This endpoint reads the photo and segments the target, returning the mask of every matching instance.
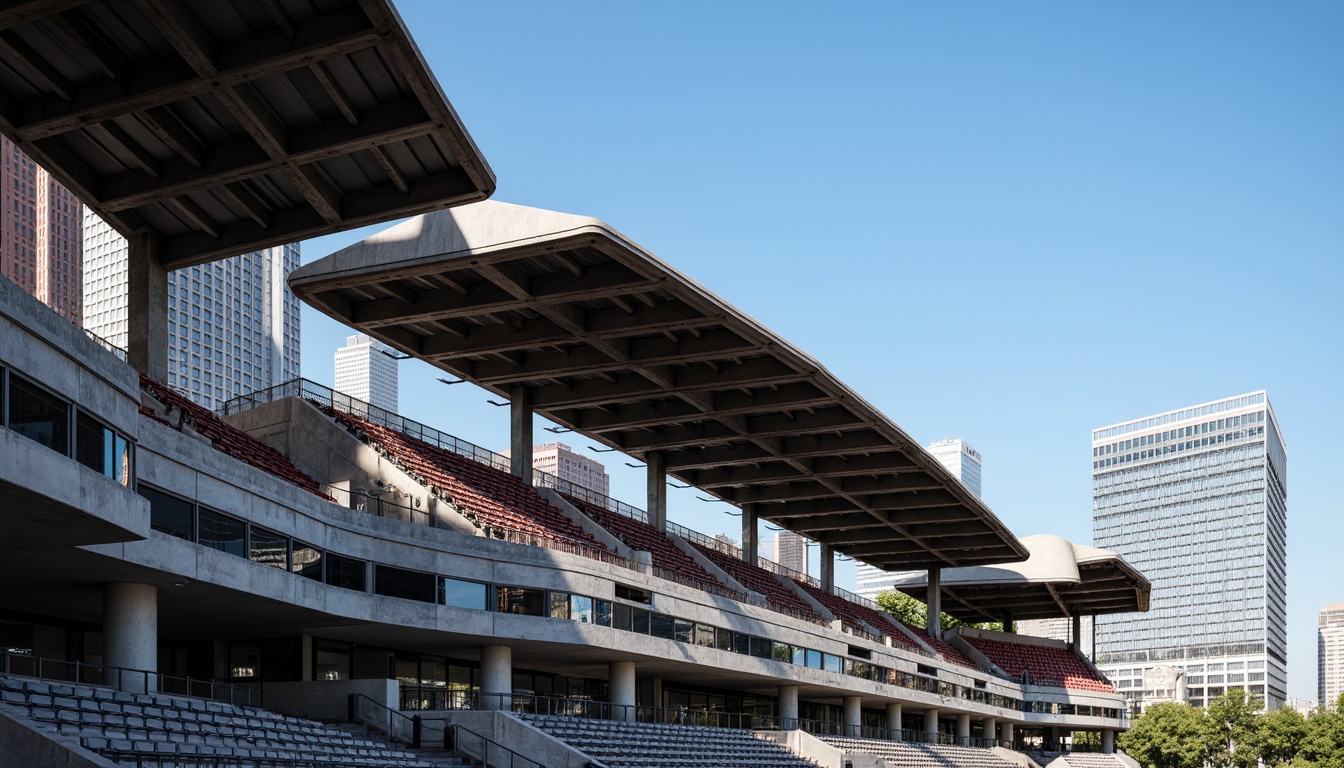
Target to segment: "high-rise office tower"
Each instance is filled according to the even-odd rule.
[[[1144,707],[1145,694],[1143,670],[1162,665],[1185,669],[1188,701],[1199,706],[1231,689],[1243,689],[1275,708],[1286,698],[1286,447],[1266,393],[1261,391],[1112,425],[1092,431],[1094,545],[1121,554],[1153,582],[1149,612],[1097,617],[1097,662],[1138,710]]]
[[[553,475],[562,480],[604,495],[610,495],[610,480],[603,464],[595,459],[576,453],[566,444],[558,442],[535,445],[533,451],[533,468]],[[502,453],[506,457],[511,453],[507,450]]]
[[[979,452],[961,439],[946,439],[936,441],[927,447],[930,454],[977,497],[981,497],[982,461]],[[875,600],[880,593],[891,589],[894,581],[899,574],[888,573],[869,565],[860,563],[856,569],[856,594]]]
[[[0,272],[74,324],[82,325],[82,206],[76,198],[4,136],[0,136]]]
[[[395,413],[398,408],[398,360],[386,346],[365,334],[358,334],[347,337],[346,346],[335,350],[335,389],[356,399],[367,402],[376,407]]]
[[[299,376],[299,303],[286,284],[288,274],[299,265],[299,245],[290,243],[168,273],[168,383],[200,404],[213,409],[232,397],[279,384]],[[84,221],[85,329],[124,349],[126,344],[127,248],[125,239],[97,216],[89,213]]]
[[[782,530],[777,532],[773,540],[773,560],[781,565],[801,573],[807,573],[807,540],[803,537],[790,531]]]
[[[1344,603],[1329,604],[1318,614],[1318,704],[1324,708],[1332,708],[1338,705],[1339,697],[1344,694]]]

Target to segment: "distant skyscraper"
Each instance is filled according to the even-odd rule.
[[[1329,604],[1318,615],[1318,701],[1320,706],[1328,708],[1336,707],[1340,697],[1344,692],[1344,603]]]
[[[801,573],[807,573],[807,540],[803,537],[789,531],[780,530],[773,539],[774,556],[770,558],[781,565]]]
[[[168,382],[198,403],[214,410],[231,397],[283,383],[299,376],[299,304],[286,282],[289,273],[299,265],[299,246],[292,243],[168,273]],[[88,212],[84,221],[85,328],[119,347],[126,347],[127,271],[127,242],[98,216]]]
[[[1093,430],[1094,545],[1121,554],[1153,582],[1149,612],[1097,617],[1097,662],[1139,709],[1147,697],[1142,683],[1144,670],[1162,664],[1185,669],[1188,701],[1199,706],[1231,689],[1243,689],[1277,707],[1286,698],[1286,448],[1266,393],[1260,391]]]
[[[354,398],[391,412],[398,411],[398,360],[385,345],[364,334],[348,336],[346,346],[335,350],[335,389]]]
[[[74,324],[82,325],[82,206],[76,198],[4,136],[0,136],[0,272]]]
[[[1072,620],[1068,617],[1047,619],[1023,620],[1015,622],[1018,634],[1045,638],[1068,642],[1072,642]],[[1093,627],[1093,616],[1081,616],[1081,627],[1079,643],[1079,651],[1089,658],[1094,658]]]
[[[927,449],[938,462],[969,489],[977,498],[981,497],[982,462],[979,452],[961,439],[943,439],[930,444]],[[860,563],[856,569],[856,594],[875,600],[880,593],[891,589],[895,579],[901,574],[885,572],[869,565]]]
[[[556,442],[533,446],[533,468],[553,475],[564,481],[595,491],[603,495],[609,495],[609,477],[602,463],[591,458],[574,452],[571,447],[563,443]],[[509,456],[509,451],[505,450],[502,455]]]

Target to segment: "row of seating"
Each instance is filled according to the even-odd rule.
[[[529,486],[511,474],[375,423],[361,417],[330,408],[323,409],[339,423],[363,437],[397,459],[407,471],[456,505],[471,519],[484,529],[499,528],[526,533],[545,538],[565,539],[593,548],[606,549],[566,516],[543,499]]]
[[[1114,754],[1089,753],[1068,753],[1063,756],[1066,763],[1072,768],[1125,768],[1125,764]]]
[[[765,596],[768,607],[785,609],[789,612],[818,621],[824,620],[810,605],[797,596],[795,592],[779,582],[773,573],[713,548],[691,541],[694,546],[717,566],[746,588]]]
[[[759,738],[752,731],[740,729],[642,723],[625,723],[554,716],[514,715],[524,721],[612,768],[720,768],[727,765],[762,768],[815,768],[815,763],[799,757],[776,743]]]
[[[863,753],[876,755],[887,761],[889,765],[905,768],[1015,768],[1014,763],[1000,757],[990,750],[970,747],[830,736],[818,736],[821,740],[847,753]]]
[[[718,585],[717,579],[671,541],[665,533],[644,522],[616,513],[574,496],[563,494],[565,499],[632,549],[651,552],[653,565],[661,569],[712,585]]]
[[[1066,688],[1102,692],[1114,692],[1113,688],[1105,678],[1099,675],[1071,649],[974,637],[962,635],[965,640],[1011,677],[1021,680],[1034,681],[1047,685],[1062,685]]]
[[[893,646],[917,652],[922,650],[903,632],[889,615],[833,594],[800,579],[793,579],[796,584],[848,625],[869,631],[875,630],[882,635],[891,638]]]
[[[196,403],[168,386],[141,374],[141,389],[164,407],[163,416],[148,408],[139,409],[143,415],[176,429],[183,423],[188,423],[199,433],[210,440],[214,448],[241,461],[322,497],[329,498],[320,488],[316,481],[293,465],[283,454],[248,434],[228,424],[207,408]]]
[[[159,694],[132,694],[101,686],[77,685],[11,676],[0,676],[0,709],[27,721],[31,728],[77,742],[85,748],[108,755],[133,755],[140,761],[171,762],[171,758],[219,757],[232,761],[305,760],[348,768],[421,768],[425,765],[413,754],[388,743],[360,737],[310,721],[252,707]]]

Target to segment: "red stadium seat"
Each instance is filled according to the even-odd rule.
[[[1022,679],[1024,671],[1027,681],[1035,684],[1102,692],[1113,692],[1114,688],[1105,678],[1098,675],[1071,649],[982,638],[963,635],[964,639],[1005,672],[1016,679]]]

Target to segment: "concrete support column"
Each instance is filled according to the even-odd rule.
[[[512,671],[511,648],[507,646],[482,646],[481,651],[481,708],[489,710],[511,710]]]
[[[618,661],[609,663],[608,697],[612,706],[611,719],[626,722],[635,722],[636,688],[636,673],[634,661]]]
[[[136,583],[108,583],[103,585],[103,608],[104,662],[108,666],[156,673],[158,653],[157,640],[158,616],[156,586]],[[141,693],[158,691],[157,674],[145,674],[119,673],[118,687],[123,691]]]
[[[888,738],[894,741],[900,741],[904,738],[902,732],[903,706],[901,703],[888,703],[886,709],[886,716],[887,722]]]
[[[533,485],[533,423],[532,390],[524,385],[514,385],[510,390],[510,472],[528,485]]]
[[[784,685],[778,687],[778,712],[781,730],[796,730],[798,726],[799,698],[799,690],[797,685]]]
[[[835,559],[833,547],[823,543],[819,543],[819,556],[820,564],[819,573],[822,589],[829,593],[833,593],[834,583],[834,571]]]
[[[937,743],[939,709],[927,709],[924,713],[924,727],[925,741],[929,743]]]
[[[646,454],[647,511],[649,524],[660,531],[666,531],[667,513],[667,504],[666,455],[660,452],[654,451]]]
[[[741,556],[744,562],[754,565],[758,563],[759,549],[758,533],[759,523],[759,517],[756,506],[752,504],[744,504],[741,508],[741,521],[742,525],[741,538]]]
[[[845,696],[842,701],[843,711],[844,735],[850,737],[860,737],[862,733],[861,699],[857,696]]]
[[[986,741],[997,741],[997,722],[995,718],[989,717],[985,717],[982,722],[981,738]]]
[[[1071,622],[1072,630],[1071,634],[1074,650],[1081,652],[1082,647],[1081,624],[1081,615],[1074,615]]]
[[[1103,729],[1101,732],[1101,749],[1103,754],[1114,754],[1115,750],[1115,731],[1112,729]]]
[[[1005,609],[1002,614],[1002,632],[1010,634],[1014,633],[1014,623],[1012,609]]]
[[[956,725],[956,737],[958,746],[969,746],[970,742],[971,718],[969,714],[958,714]]]
[[[1012,722],[1003,722],[1000,727],[1000,740],[1011,743],[1015,741],[1015,724]]]
[[[927,618],[926,631],[929,637],[936,639],[942,639],[941,624],[941,570],[937,568],[931,568],[928,573],[926,602],[927,606]]]
[[[147,235],[137,235],[128,239],[127,330],[127,361],[132,367],[158,381],[167,383],[168,352],[167,299],[168,274],[162,265],[157,241]]]

